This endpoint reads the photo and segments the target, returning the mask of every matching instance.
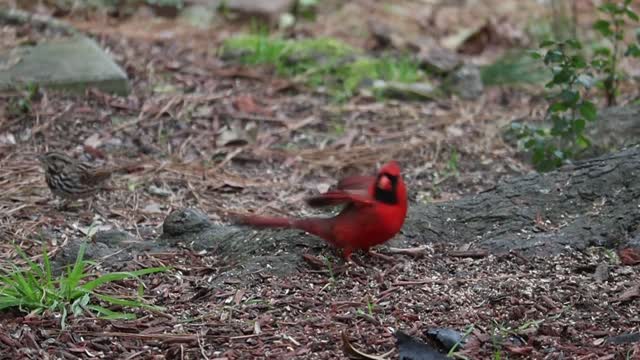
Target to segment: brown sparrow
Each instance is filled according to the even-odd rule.
[[[111,167],[96,167],[72,158],[60,152],[51,151],[44,154],[37,156],[45,172],[45,179],[48,186],[52,193],[56,196],[66,200],[73,200],[91,197],[99,191],[105,189],[104,182],[115,172],[121,171],[130,167],[132,165]]]

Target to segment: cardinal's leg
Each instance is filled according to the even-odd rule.
[[[343,248],[343,256],[345,260],[345,262],[350,263],[354,260],[352,258],[352,254],[353,250],[350,248]]]

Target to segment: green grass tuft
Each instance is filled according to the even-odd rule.
[[[167,267],[157,267],[128,272],[116,272],[99,275],[86,272],[86,268],[91,262],[83,259],[86,247],[84,242],[79,250],[75,263],[59,276],[53,277],[51,263],[45,248],[43,252],[43,260],[41,264],[33,262],[21,249],[16,247],[18,253],[27,264],[27,269],[20,269],[15,264],[11,264],[11,270],[0,269],[0,310],[15,308],[21,311],[38,314],[48,311],[61,314],[61,328],[65,328],[68,313],[79,315],[88,311],[106,318],[132,319],[136,316],[132,314],[113,311],[98,304],[100,302],[110,305],[124,306],[134,308],[153,309],[157,310],[161,308],[145,304],[140,300],[128,300],[97,293],[96,289],[102,285],[119,280],[135,279],[148,274],[165,271]]]
[[[310,86],[317,88],[324,88],[337,100],[344,100],[354,95],[359,88],[376,80],[381,80],[408,83],[415,82],[421,79],[424,75],[416,62],[408,58],[399,58],[389,57],[373,58],[364,56],[361,52],[335,39],[324,38],[295,40],[286,40],[269,36],[263,33],[238,36],[226,40],[220,50],[222,56],[236,59],[245,64],[254,65],[270,65],[274,67],[276,73],[284,76],[295,77]]]

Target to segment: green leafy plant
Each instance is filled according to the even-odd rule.
[[[31,260],[20,248],[15,248],[27,265],[26,269],[20,269],[16,264],[11,264],[11,270],[0,269],[0,310],[15,308],[21,311],[38,314],[48,311],[61,313],[61,328],[65,328],[68,314],[79,315],[85,312],[90,312],[105,318],[135,319],[135,314],[114,311],[100,305],[100,302],[110,305],[157,310],[162,308],[146,304],[141,300],[131,300],[104,294],[97,292],[97,288],[111,282],[129,279],[136,279],[144,275],[165,271],[167,267],[157,267],[128,272],[115,272],[99,275],[87,272],[86,269],[90,262],[83,259],[86,247],[85,242],[80,246],[75,263],[63,273],[57,276],[53,275],[51,264],[46,249],[43,249],[42,263],[37,263]]]
[[[152,5],[158,6],[175,7],[175,8],[180,9],[184,7],[184,1],[182,0],[145,0],[147,4]]]
[[[456,354],[457,349],[464,343],[469,335],[474,331],[475,327],[476,326],[472,324],[467,327],[462,336],[449,350],[447,354],[448,357],[454,357],[467,359],[463,356],[458,356],[458,354]]]
[[[450,178],[456,178],[460,175],[459,168],[459,162],[460,156],[457,150],[454,148],[451,149],[449,158],[446,165],[445,169],[441,171],[435,171],[433,174],[433,179],[431,184],[434,194],[438,194],[440,191],[438,186]]]
[[[597,117],[597,109],[594,103],[586,99],[584,95],[593,84],[593,77],[590,73],[587,62],[581,53],[582,45],[578,40],[569,40],[561,42],[547,41],[541,43],[542,53],[532,53],[533,58],[543,59],[545,65],[551,70],[552,79],[544,86],[551,90],[550,99],[550,104],[547,109],[547,118],[550,127],[536,127],[516,123],[512,123],[512,129],[527,150],[531,152],[534,166],[540,171],[549,171],[559,166],[590,146],[590,142],[585,133],[586,123],[594,121]]]
[[[372,297],[368,296],[367,301],[367,311],[369,315],[373,317],[374,315],[375,304],[371,298]]]
[[[226,40],[220,50],[223,57],[236,59],[245,64],[265,64],[272,65],[278,74],[293,77],[297,80],[315,88],[327,90],[337,101],[348,99],[364,84],[371,83],[376,80],[383,80],[407,83],[416,81],[424,76],[417,63],[411,59],[388,57],[372,58],[364,56],[354,49],[345,44],[334,39],[323,38],[294,40],[286,40],[269,36],[265,34],[254,34],[234,37]]]
[[[605,93],[608,106],[615,105],[618,91],[620,76],[618,67],[621,56],[629,56],[640,57],[640,49],[637,42],[631,43],[623,53],[621,48],[624,40],[626,20],[630,20],[635,22],[639,22],[639,17],[633,10],[631,6],[631,0],[625,0],[621,2],[607,2],[597,8],[608,18],[598,20],[593,24],[593,28],[606,39],[610,42],[611,46],[600,46],[595,49],[592,65],[594,68],[604,73],[605,77],[601,85]]]
[[[40,88],[37,84],[33,83],[28,83],[19,89],[20,96],[11,99],[11,100],[7,106],[7,110],[11,115],[17,116],[31,113],[32,109],[32,103],[40,98]]]
[[[507,325],[503,323],[499,323],[494,320],[492,326],[492,331],[491,338],[493,349],[492,359],[498,360],[503,358],[503,350],[505,343],[509,338],[514,337],[518,338],[523,332],[530,328],[538,328],[544,320],[530,320],[515,328]]]
[[[295,15],[304,18],[308,20],[314,20],[316,16],[316,12],[319,0],[297,0],[295,7]]]
[[[324,260],[325,263],[330,277],[329,278],[330,280],[325,287],[331,285],[331,286],[335,286],[337,280],[336,278],[336,274],[335,274],[332,261],[329,258],[325,257]]]
[[[447,172],[453,175],[454,176],[459,176],[458,163],[459,165],[459,155],[456,149],[454,147],[451,152],[450,157],[447,164]]]
[[[608,17],[597,20],[592,27],[607,40],[611,45],[595,47],[592,59],[586,59],[582,51],[582,44],[577,40],[573,39],[562,41],[543,41],[540,52],[533,53],[534,59],[542,59],[546,67],[551,70],[552,78],[545,86],[551,90],[550,104],[547,110],[547,119],[550,126],[537,127],[518,123],[512,124],[512,129],[526,150],[531,151],[533,164],[540,171],[550,171],[579,154],[590,146],[590,142],[585,133],[585,126],[597,118],[597,109],[593,102],[587,100],[588,91],[593,85],[597,85],[604,90],[608,105],[615,105],[620,81],[619,62],[622,56],[640,57],[640,48],[637,40],[623,49],[626,21],[638,21],[639,17],[631,7],[631,0],[626,0],[619,2],[606,2],[597,9]],[[599,82],[595,81],[595,74],[602,73],[603,80]]]

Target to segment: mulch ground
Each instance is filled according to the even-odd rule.
[[[109,23],[71,19],[74,24],[94,36],[132,78],[133,93],[124,99],[92,90],[81,96],[45,92],[26,115],[9,110],[16,94],[0,94],[0,260],[4,266],[17,258],[15,243],[36,259],[45,243],[53,256],[71,239],[85,236],[89,225],[126,230],[149,242],[160,232],[163,219],[173,210],[189,206],[200,208],[215,221],[224,221],[224,212],[252,209],[260,212],[305,215],[301,199],[334,184],[337,177],[356,172],[367,172],[388,159],[400,160],[413,204],[446,201],[486,189],[505,177],[520,175],[532,170],[502,139],[502,130],[512,119],[527,116],[545,106],[540,96],[525,89],[490,88],[476,101],[445,99],[433,102],[378,101],[364,96],[337,105],[322,94],[271,74],[270,69],[238,67],[215,58],[217,43],[232,31],[176,30],[161,22],[144,31],[133,22]],[[344,266],[329,249],[323,250],[331,266],[305,266],[286,278],[270,275],[267,270],[212,286],[217,275],[235,265],[212,254],[184,250],[140,256],[126,268],[169,265],[172,271],[143,278],[145,300],[165,309],[157,312],[139,311],[137,321],[108,321],[87,315],[72,317],[62,332],[56,314],[30,315],[12,311],[0,313],[0,358],[237,359],[270,358],[331,359],[343,357],[343,334],[354,347],[369,354],[383,354],[395,348],[394,330],[402,330],[421,338],[432,327],[471,331],[463,354],[469,358],[620,359],[640,358],[639,343],[612,344],[608,337],[640,331],[639,268],[621,265],[603,248],[546,258],[523,258],[516,253],[476,258],[450,256],[454,248],[435,244],[419,257],[394,255],[395,262],[360,256],[363,265]],[[61,210],[47,189],[35,156],[47,149],[57,149],[96,163],[115,164],[143,160],[142,170],[113,178],[114,190],[97,196],[90,211],[84,206]],[[34,30],[3,28],[3,44],[39,36]],[[102,290],[106,293],[135,297],[138,283],[123,281]]]

